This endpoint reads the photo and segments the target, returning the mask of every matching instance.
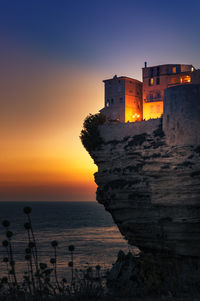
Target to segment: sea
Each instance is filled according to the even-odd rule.
[[[68,245],[74,245],[75,249],[74,254],[74,269],[85,269],[99,265],[104,270],[110,269],[116,260],[119,249],[125,252],[132,251],[114,223],[110,214],[104,208],[104,207],[96,202],[0,202],[0,221],[6,220],[10,220],[10,229],[13,233],[12,244],[14,251],[14,259],[16,263],[16,270],[18,275],[23,275],[28,265],[24,259],[25,253],[25,248],[27,248],[27,233],[24,227],[24,223],[27,222],[27,217],[22,210],[26,206],[32,207],[31,218],[38,249],[39,262],[45,263],[51,266],[49,262],[54,253],[51,243],[55,239],[58,243],[57,252],[58,256],[57,263],[57,269],[60,277],[66,277],[70,274],[68,264],[70,260],[70,253],[68,249]],[[6,254],[6,249],[0,244],[0,278],[6,274],[6,267],[3,258]],[[4,226],[0,225],[0,241],[6,239]]]

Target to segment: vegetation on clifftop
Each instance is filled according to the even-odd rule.
[[[89,153],[94,150],[100,147],[100,146],[103,142],[103,140],[100,135],[99,131],[98,126],[104,124],[106,121],[106,117],[100,113],[99,113],[92,115],[93,114],[89,114],[85,119],[83,124],[83,128],[81,132],[80,137],[81,140],[83,145]]]

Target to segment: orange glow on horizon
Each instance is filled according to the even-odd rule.
[[[24,58],[20,58],[14,62],[10,61],[10,65],[4,73],[0,86],[0,104],[1,108],[0,119],[1,148],[0,153],[0,200],[4,200],[7,195],[19,196],[26,192],[30,196],[36,192],[49,195],[47,187],[52,194],[73,196],[73,199],[81,199],[81,190],[86,199],[91,193],[94,201],[96,186],[93,175],[97,169],[91,158],[82,145],[79,137],[84,119],[90,113],[97,113],[103,103],[103,87],[101,82],[102,76],[99,72],[84,68],[65,66],[42,61],[32,57],[24,62]]]

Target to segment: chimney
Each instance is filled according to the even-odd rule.
[[[147,68],[147,62],[145,60],[144,65],[144,67]]]

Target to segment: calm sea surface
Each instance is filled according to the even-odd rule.
[[[66,276],[69,271],[68,264],[70,258],[68,250],[68,246],[72,243],[75,247],[75,268],[82,268],[99,264],[104,268],[109,268],[116,259],[117,252],[121,249],[127,252],[128,250],[127,242],[122,237],[112,220],[111,215],[105,211],[104,207],[95,202],[33,202],[26,203],[22,202],[0,202],[0,222],[7,218],[11,224],[10,228],[14,233],[13,242],[16,264],[16,269],[21,275],[25,268],[24,255],[24,251],[27,245],[27,234],[24,228],[24,224],[27,220],[23,210],[24,206],[32,206],[31,218],[36,238],[38,245],[40,262],[49,263],[49,259],[53,254],[53,250],[50,244],[52,240],[58,240],[58,269],[60,275]],[[0,244],[0,276],[5,273],[5,267],[1,260],[5,253],[5,249]],[[5,238],[5,229],[0,224],[0,239],[2,242]]]

